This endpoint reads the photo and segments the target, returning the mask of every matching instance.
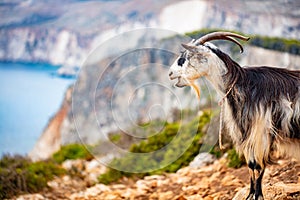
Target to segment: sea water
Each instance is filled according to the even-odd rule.
[[[0,63],[0,157],[5,153],[26,155],[33,147],[35,143],[41,135],[49,120],[54,115],[61,105],[66,89],[75,82],[75,78],[63,78],[56,75],[57,67],[45,64],[32,64],[10,63]]]

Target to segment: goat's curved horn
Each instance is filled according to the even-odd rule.
[[[241,51],[241,53],[243,52],[243,48],[241,44],[235,39],[233,38],[237,38],[242,40],[247,41],[251,38],[249,37],[243,36],[235,33],[227,32],[214,32],[203,36],[196,41],[195,44],[203,44],[208,41],[215,40],[228,40],[235,43],[236,44],[240,47]]]

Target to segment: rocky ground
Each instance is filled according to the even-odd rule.
[[[191,200],[195,199],[199,200],[203,199],[208,200],[218,199],[223,200],[231,199],[240,200],[244,199],[248,192],[248,184],[249,178],[247,166],[242,167],[238,169],[228,168],[226,164],[226,158],[221,158],[206,166],[198,167],[192,165],[181,169],[175,173],[160,175],[147,176],[142,179],[135,180],[124,178],[118,183],[109,185],[97,184],[93,184],[99,174],[104,172],[105,168],[96,161],[73,161],[65,162],[63,166],[70,170],[77,171],[77,177],[66,176],[58,178],[48,183],[49,188],[39,194],[34,194],[19,196],[17,199],[21,200],[26,199],[48,199],[97,200],[117,200],[121,199],[136,200],[145,200],[149,199],[156,200]],[[266,170],[263,183],[263,191],[266,200],[279,200],[283,199],[292,200],[300,200],[300,163],[289,160],[280,160],[277,165],[269,166]]]

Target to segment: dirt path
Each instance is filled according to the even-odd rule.
[[[51,189],[45,190],[42,194],[26,195],[19,197],[19,199],[53,199],[96,200],[117,200],[121,199],[136,200],[146,200],[150,199],[155,200],[202,200],[215,200],[213,199],[227,200],[231,199],[242,200],[247,195],[249,178],[247,166],[238,169],[228,168],[223,158],[208,166],[198,169],[187,167],[181,169],[176,173],[148,176],[136,181],[124,178],[120,183],[109,185],[97,184],[89,188],[84,181],[72,179],[65,177],[52,181],[49,185]],[[294,200],[300,200],[300,164],[292,161],[280,161],[278,165],[269,166],[266,171],[263,183],[263,191],[266,200],[279,200],[283,199]]]

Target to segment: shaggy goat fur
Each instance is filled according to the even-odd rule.
[[[275,149],[282,153],[292,156],[300,160],[300,71],[294,71],[281,68],[267,67],[248,67],[242,68],[227,55],[219,50],[210,48],[224,63],[228,71],[222,77],[226,90],[229,91],[226,97],[224,121],[239,152],[244,154],[247,160],[254,160],[262,167],[271,160],[271,150]]]
[[[187,45],[182,45],[186,49],[171,67],[169,73],[170,79],[178,79],[176,86],[180,87],[189,86],[193,86],[193,81],[202,76],[206,77],[223,97],[221,120],[226,127],[239,153],[244,155],[248,165],[250,174],[250,192],[246,200],[262,200],[263,198],[261,183],[266,165],[273,162],[272,156],[274,151],[278,152],[282,155],[290,156],[300,160],[300,71],[265,66],[255,67],[241,67],[226,54],[210,43],[198,43],[193,41]],[[218,33],[213,33],[210,37],[219,39]],[[225,37],[225,39],[232,41],[232,38]],[[225,36],[221,36],[223,40]]]

